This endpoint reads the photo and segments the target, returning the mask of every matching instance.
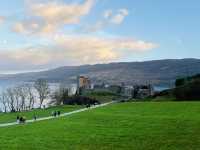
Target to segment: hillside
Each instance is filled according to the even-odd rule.
[[[103,64],[92,65],[76,66],[70,66],[62,67],[51,70],[39,72],[19,74],[13,75],[8,75],[0,76],[0,80],[28,81],[33,81],[39,78],[44,78],[51,82],[55,82],[64,81],[68,83],[76,83],[76,75],[86,75],[91,78],[93,82],[103,82],[115,84],[118,84],[122,82],[127,83],[136,83],[140,84],[144,83],[148,83],[150,82],[157,85],[172,85],[176,78],[182,77],[195,74],[200,73],[200,59],[170,59],[166,60],[160,60],[140,62],[131,62]]]

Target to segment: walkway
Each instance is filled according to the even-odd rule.
[[[93,109],[100,107],[101,107],[114,103],[114,101],[110,102],[98,105],[93,106],[89,108],[85,108],[74,111],[61,114],[60,117],[62,117],[68,116],[73,114],[82,112]],[[28,123],[31,123],[41,121],[53,119],[54,119],[56,118],[52,116],[50,116],[48,117],[39,118],[36,120],[28,120],[27,119],[26,124]],[[20,124],[16,122],[11,122],[13,123],[8,123],[0,124],[0,127],[6,127]],[[59,118],[59,117],[55,117],[57,118]]]

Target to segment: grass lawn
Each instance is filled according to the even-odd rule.
[[[119,149],[124,150],[200,150],[200,103],[196,102],[139,102],[137,103],[131,103],[113,104],[105,107],[76,114],[67,117],[34,123],[33,124],[21,125],[3,128],[0,128],[0,149],[5,150],[13,150],[17,149],[22,150],[65,150],[114,150]]]
[[[79,109],[84,106],[80,106],[76,105],[74,106],[66,105],[66,106],[50,107],[51,108],[41,109],[34,109],[30,111],[22,112],[18,113],[20,112],[12,113],[0,113],[0,123],[4,123],[15,122],[16,120],[17,115],[21,116],[25,116],[28,119],[33,119],[34,113],[37,117],[41,118],[39,117],[46,117],[51,115],[52,111],[61,111],[61,113],[69,112],[77,109]]]

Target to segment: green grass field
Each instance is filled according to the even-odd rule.
[[[51,115],[52,111],[61,111],[61,113],[69,112],[75,110],[82,108],[84,106],[79,106],[77,105],[73,106],[68,105],[64,106],[52,107],[45,109],[33,109],[32,111],[22,112],[18,113],[20,112],[12,113],[0,113],[0,123],[6,123],[15,122],[16,120],[17,115],[21,116],[25,116],[28,119],[33,119],[34,113],[38,118],[42,117],[46,117]]]
[[[131,103],[113,104],[105,107],[76,114],[67,117],[45,121],[24,125],[19,125],[10,127],[0,128],[0,149],[5,150],[36,150],[94,150],[114,150],[118,149],[127,150],[200,150],[200,103],[196,102],[139,102],[137,103]]]

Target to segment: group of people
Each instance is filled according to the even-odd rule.
[[[92,105],[88,104],[87,103],[86,108],[90,108],[91,106]]]
[[[21,116],[17,116],[17,123],[25,123],[26,121],[26,117],[24,116],[19,117]]]
[[[18,114],[16,118],[18,124],[19,123],[26,123],[26,117],[24,116],[19,116]],[[58,117],[62,114],[61,113],[60,111],[53,111],[52,114],[52,116],[57,117]],[[33,120],[36,121],[37,119],[37,117],[34,113],[33,118]]]
[[[59,111],[53,111],[52,114],[53,117],[57,117],[58,115],[58,118],[61,114],[61,112]]]
[[[26,123],[26,117],[25,116],[21,116],[20,118],[19,114],[16,119],[17,119],[17,123]],[[35,120],[36,122],[37,117],[35,114],[33,117],[34,122]]]

